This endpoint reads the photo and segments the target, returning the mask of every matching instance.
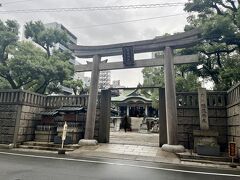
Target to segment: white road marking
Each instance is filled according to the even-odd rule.
[[[22,154],[5,152],[0,152],[0,154],[11,155],[16,156],[27,157],[40,158],[45,159],[62,160],[80,162],[91,163],[100,164],[104,164],[122,166],[126,166],[140,168],[150,169],[167,171],[178,172],[194,174],[212,175],[219,176],[236,177],[240,177],[240,175],[234,174],[215,173],[209,172],[194,171],[184,170],[174,169],[168,168],[164,168],[148,166],[135,165],[131,164],[115,163],[108,162],[102,161],[87,160],[79,159],[66,158],[54,157],[43,156],[33,155]]]

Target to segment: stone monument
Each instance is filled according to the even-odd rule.
[[[220,152],[218,143],[217,142],[218,132],[213,130],[210,130],[209,125],[208,115],[207,96],[207,92],[205,88],[199,88],[198,91],[199,110],[200,126],[200,130],[195,130],[193,131],[194,141],[194,151],[198,153],[196,154],[203,155],[213,155],[218,156]]]

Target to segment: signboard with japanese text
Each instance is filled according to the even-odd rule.
[[[123,64],[126,66],[133,66],[134,64],[134,50],[132,46],[127,46],[122,48],[123,60]]]
[[[229,157],[236,157],[237,156],[236,149],[236,143],[234,142],[229,142]]]
[[[208,112],[207,99],[207,92],[205,88],[198,88],[198,94],[199,108],[200,124],[200,129],[203,130],[208,130],[209,128]]]

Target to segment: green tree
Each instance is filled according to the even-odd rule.
[[[56,87],[59,83],[62,84],[64,80],[69,79],[72,77],[73,73],[73,66],[69,61],[69,54],[63,53],[65,52],[54,51],[52,55],[48,58],[42,59],[43,60],[35,63],[37,63],[39,67],[37,69],[38,77],[33,83],[29,83],[28,88],[29,89],[35,92],[44,94],[45,93],[51,93],[49,92],[48,91],[48,86],[52,87]],[[58,92],[57,88],[55,92]],[[52,92],[53,88],[51,88]]]
[[[44,57],[44,53],[40,48],[36,48],[33,44],[29,42],[27,43],[22,42],[18,42],[16,45],[11,47],[8,52],[9,52],[10,56],[5,61],[5,63],[0,64],[0,71],[3,77],[12,85],[7,77],[7,75],[9,75],[13,81],[15,85],[11,87],[14,89],[18,89],[34,81],[38,75],[37,68],[41,68],[34,62],[41,62]]]
[[[10,74],[11,79],[13,79],[15,86],[11,88],[16,89],[22,88],[28,90],[40,93],[46,93],[47,87],[51,84],[55,84],[62,83],[66,79],[70,78],[73,72],[73,68],[69,61],[69,56],[59,52],[54,52],[52,56],[48,58],[46,53],[40,48],[36,47],[33,43],[29,42],[18,42],[17,45],[9,49],[11,56],[5,63],[0,65],[0,71],[3,76],[6,74]],[[8,80],[7,78],[4,79]]]
[[[18,42],[18,24],[14,21],[7,21],[4,23],[0,21],[0,76],[3,80],[0,85],[6,88],[9,84],[13,89],[18,89],[20,88],[40,93],[44,93],[48,92],[48,88],[53,89],[52,87],[63,83],[63,81],[71,78],[73,74],[73,65],[68,62],[71,56],[70,52],[62,52],[58,50],[53,50],[51,54],[48,48],[44,50],[31,42]],[[42,39],[37,42],[44,44],[45,39]],[[34,33],[34,28],[32,30]],[[36,29],[36,34],[38,32]],[[49,45],[48,47],[53,47]]]
[[[42,22],[41,21],[37,21],[35,22],[31,21],[24,26],[25,27],[25,31],[24,33],[26,38],[28,38],[32,39],[35,43],[39,44],[42,48],[46,50],[48,57],[52,56],[51,55],[51,48],[52,48],[58,43],[67,46],[68,40],[66,33],[60,30],[52,28],[46,28]]]
[[[209,78],[213,81],[215,85],[215,89],[220,90],[226,90],[235,84],[240,81],[239,66],[240,57],[239,53],[240,49],[240,14],[239,1],[231,0],[190,0],[185,6],[185,11],[189,12],[193,12],[197,15],[192,15],[188,17],[189,26],[188,24],[185,28],[185,30],[189,30],[194,28],[198,28],[202,30],[202,36],[203,40],[202,43],[191,49],[189,49],[184,53],[195,52],[200,52],[201,56],[200,60],[202,64],[202,68],[200,69],[195,68],[195,73],[199,76],[205,78]],[[234,68],[234,71],[231,69]]]
[[[8,67],[7,62],[9,56],[9,52],[8,51],[10,46],[15,45],[18,39],[18,34],[19,26],[17,22],[15,21],[7,20],[5,23],[0,20],[0,67],[0,77],[7,80],[9,84],[10,84],[12,88],[18,88],[17,85],[14,80],[11,76],[11,72],[6,68]]]
[[[79,95],[83,90],[83,84],[82,80],[76,80],[72,79],[67,81],[66,79],[63,83],[63,85],[67,87],[72,88],[75,95]]]
[[[175,73],[176,79],[176,91],[179,92],[186,92],[197,91],[197,89],[200,85],[200,83],[198,80],[198,78],[191,69],[191,66],[183,65],[179,66],[175,66],[175,70],[176,74]],[[144,82],[143,81],[143,86],[162,87],[163,89],[165,85],[164,82],[164,68],[162,67],[157,67],[151,68],[147,67],[149,68],[145,68],[142,70]],[[150,93],[150,97],[153,101],[153,107],[157,108],[158,106],[159,90],[155,88],[156,89],[147,90],[143,89],[142,92],[143,93],[148,97]]]
[[[36,92],[40,93],[44,93],[47,91],[47,87],[51,84],[51,87],[57,87],[59,83],[62,84],[64,80],[70,79],[73,74],[73,65],[70,64],[69,61],[71,57],[71,52],[67,51],[61,52],[60,50],[54,49],[54,46],[59,43],[59,44],[67,46],[68,42],[68,40],[67,36],[65,32],[57,29],[50,28],[46,28],[42,22],[40,21],[33,22],[31,21],[25,25],[25,37],[31,39],[45,50],[47,54],[48,63],[44,64],[44,69],[39,73],[43,76],[38,80],[38,85],[33,86],[33,88]],[[54,89],[58,90],[55,88],[51,88],[51,92]]]
[[[8,80],[7,82],[4,78],[0,77],[0,89],[10,89],[11,87],[9,83],[8,84]]]

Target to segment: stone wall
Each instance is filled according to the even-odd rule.
[[[7,91],[0,91],[0,144],[8,144],[12,143],[17,144],[21,143],[25,141],[32,141],[35,137],[34,133],[36,126],[40,122],[41,118],[40,111],[46,111],[51,110],[59,108],[63,106],[82,106],[86,107],[88,102],[88,95],[78,96],[47,96],[34,93],[26,91],[18,90],[9,90]],[[100,108],[100,104],[99,104],[101,100],[99,95],[96,117],[95,127],[94,138],[100,141],[102,141],[100,137],[103,132],[100,129],[100,115],[101,117]],[[86,117],[83,117],[81,122],[80,122],[85,132],[85,125]]]
[[[6,91],[0,91],[0,144],[20,143],[24,141],[34,140],[34,130],[41,118],[39,113],[42,111],[54,109],[64,106],[83,106],[87,108],[88,96],[46,96],[20,90],[10,90]],[[210,128],[219,132],[218,142],[221,146],[222,151],[226,150],[228,145],[228,141],[233,141],[237,142],[238,150],[240,149],[240,83],[227,92],[208,92],[208,107]],[[193,130],[200,129],[199,120],[197,93],[177,93],[178,117],[178,141],[187,148],[193,148]],[[108,119],[109,108],[104,108],[106,104],[103,102],[107,102],[110,96],[106,94],[106,97],[101,100],[99,95],[96,117],[95,130],[95,138],[101,142],[108,142],[108,138],[109,136],[107,131]],[[82,125],[85,130],[85,123],[83,120]]]
[[[0,120],[1,124],[0,131],[0,144],[20,143],[24,141],[33,140],[34,138],[34,132],[35,126],[37,122],[40,118],[39,112],[44,110],[45,101],[45,97],[41,95],[25,91],[17,90],[11,90],[7,91],[0,91]]]
[[[18,110],[18,105],[14,104],[4,104],[3,105],[2,100],[0,97],[0,103],[1,101],[0,108],[0,144],[8,144],[13,143],[15,127],[16,123],[16,119]]]
[[[40,112],[45,110],[46,97],[43,95],[38,94],[26,91],[20,91],[21,99],[18,103],[19,111],[19,115],[16,119],[16,127],[15,125],[16,132],[14,140],[14,144],[18,144],[23,142],[25,141],[29,141],[34,140],[34,131],[37,124],[40,120],[41,119]]]
[[[19,123],[19,127],[18,125],[19,131],[18,129],[17,143],[20,143],[26,141],[30,141],[34,140],[35,135],[34,132],[37,124],[40,122],[41,118],[40,112],[45,110],[45,108],[44,106],[40,106],[28,105],[22,105],[22,108]]]
[[[34,140],[34,133],[36,126],[39,122],[41,118],[40,112],[42,111],[54,109],[64,106],[86,106],[87,104],[88,97],[84,95],[85,96],[47,96],[21,90],[9,90],[5,91],[0,91],[0,144],[18,144],[25,141],[29,141]],[[85,128],[84,121],[83,123]]]
[[[177,107],[178,129],[178,139],[179,143],[185,146],[186,148],[191,149],[193,148],[193,130],[199,130],[200,128],[199,112],[198,105],[198,96],[197,92],[195,93],[177,93],[177,101],[178,109]],[[227,151],[227,123],[226,96],[226,92],[213,92],[209,91],[207,94],[208,98],[208,113],[210,129],[215,130],[219,133],[218,142],[220,145],[222,151]]]
[[[227,121],[228,127],[228,141],[231,142],[236,142],[238,154],[238,157],[240,157],[240,83],[237,84],[237,85],[232,88],[228,91],[228,102],[227,109],[228,123]]]

